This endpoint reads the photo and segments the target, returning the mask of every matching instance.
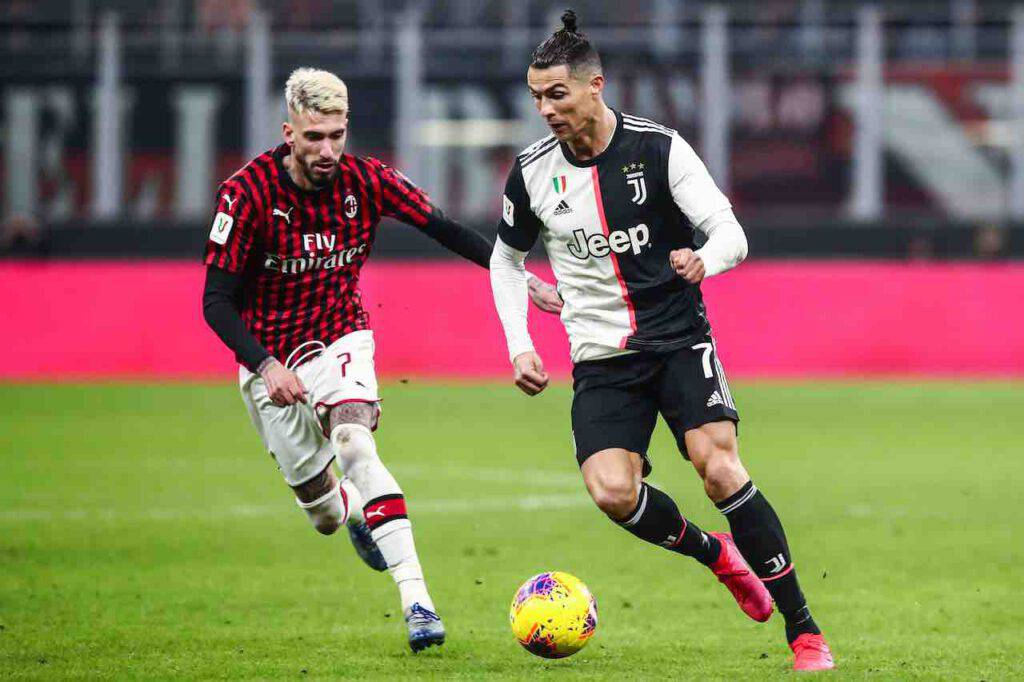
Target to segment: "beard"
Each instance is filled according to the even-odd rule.
[[[312,165],[308,165],[304,162],[300,162],[300,166],[305,177],[312,185],[318,188],[324,187],[330,184],[336,176],[338,169],[337,164],[332,164],[331,168],[329,172],[315,169]]]

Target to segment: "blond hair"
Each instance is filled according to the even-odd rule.
[[[309,68],[298,68],[291,73],[285,85],[285,98],[289,111],[298,114],[312,113],[325,114],[344,114],[348,112],[348,97],[347,86],[337,75],[324,70]]]

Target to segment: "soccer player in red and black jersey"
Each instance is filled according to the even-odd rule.
[[[349,124],[347,86],[334,74],[316,69],[297,69],[284,87],[289,119],[282,125],[285,143],[256,157],[217,189],[216,208],[205,253],[207,273],[203,304],[205,320],[240,361],[240,390],[254,425],[317,531],[329,535],[345,524],[362,559],[379,570],[388,569],[398,586],[413,651],[444,642],[444,628],[427,591],[401,489],[378,455],[372,433],[381,414],[373,361],[374,341],[358,287],[360,269],[370,254],[379,221],[388,216],[418,228],[460,256],[488,268],[492,246],[484,237],[448,218],[406,177],[378,160],[343,153]],[[533,278],[533,302],[544,311],[558,312],[562,302],[551,286]],[[346,477],[340,480],[330,465],[336,459]]]

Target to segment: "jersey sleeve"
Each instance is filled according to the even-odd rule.
[[[427,223],[433,210],[430,198],[425,191],[417,186],[399,171],[376,159],[369,159],[380,186],[380,216],[390,217],[412,226],[422,229]]]
[[[229,180],[220,186],[218,190],[215,209],[205,250],[204,263],[235,274],[241,273],[244,269],[256,237],[256,229],[255,224],[257,213],[251,200],[240,184]]]
[[[719,189],[703,163],[689,144],[678,135],[674,134],[671,143],[668,164],[668,180],[672,196],[676,204],[693,226],[697,226],[716,213],[731,208],[730,202]]]
[[[542,224],[531,208],[520,162],[517,158],[508,176],[503,197],[502,217],[498,224],[498,235],[504,243],[520,251],[527,252],[532,248],[540,232]]]

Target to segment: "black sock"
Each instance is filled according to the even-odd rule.
[[[690,556],[707,565],[714,563],[721,551],[720,543],[716,538],[702,531],[693,523],[688,521],[682,516],[673,500],[665,493],[646,483],[642,483],[637,505],[626,520],[618,523],[634,535],[646,541],[676,552]]]
[[[739,491],[716,505],[727,518],[737,547],[768,590],[786,621],[787,640],[791,642],[800,634],[807,633],[819,634],[820,630],[812,618],[799,585],[782,525],[774,510],[752,481],[748,481]]]

